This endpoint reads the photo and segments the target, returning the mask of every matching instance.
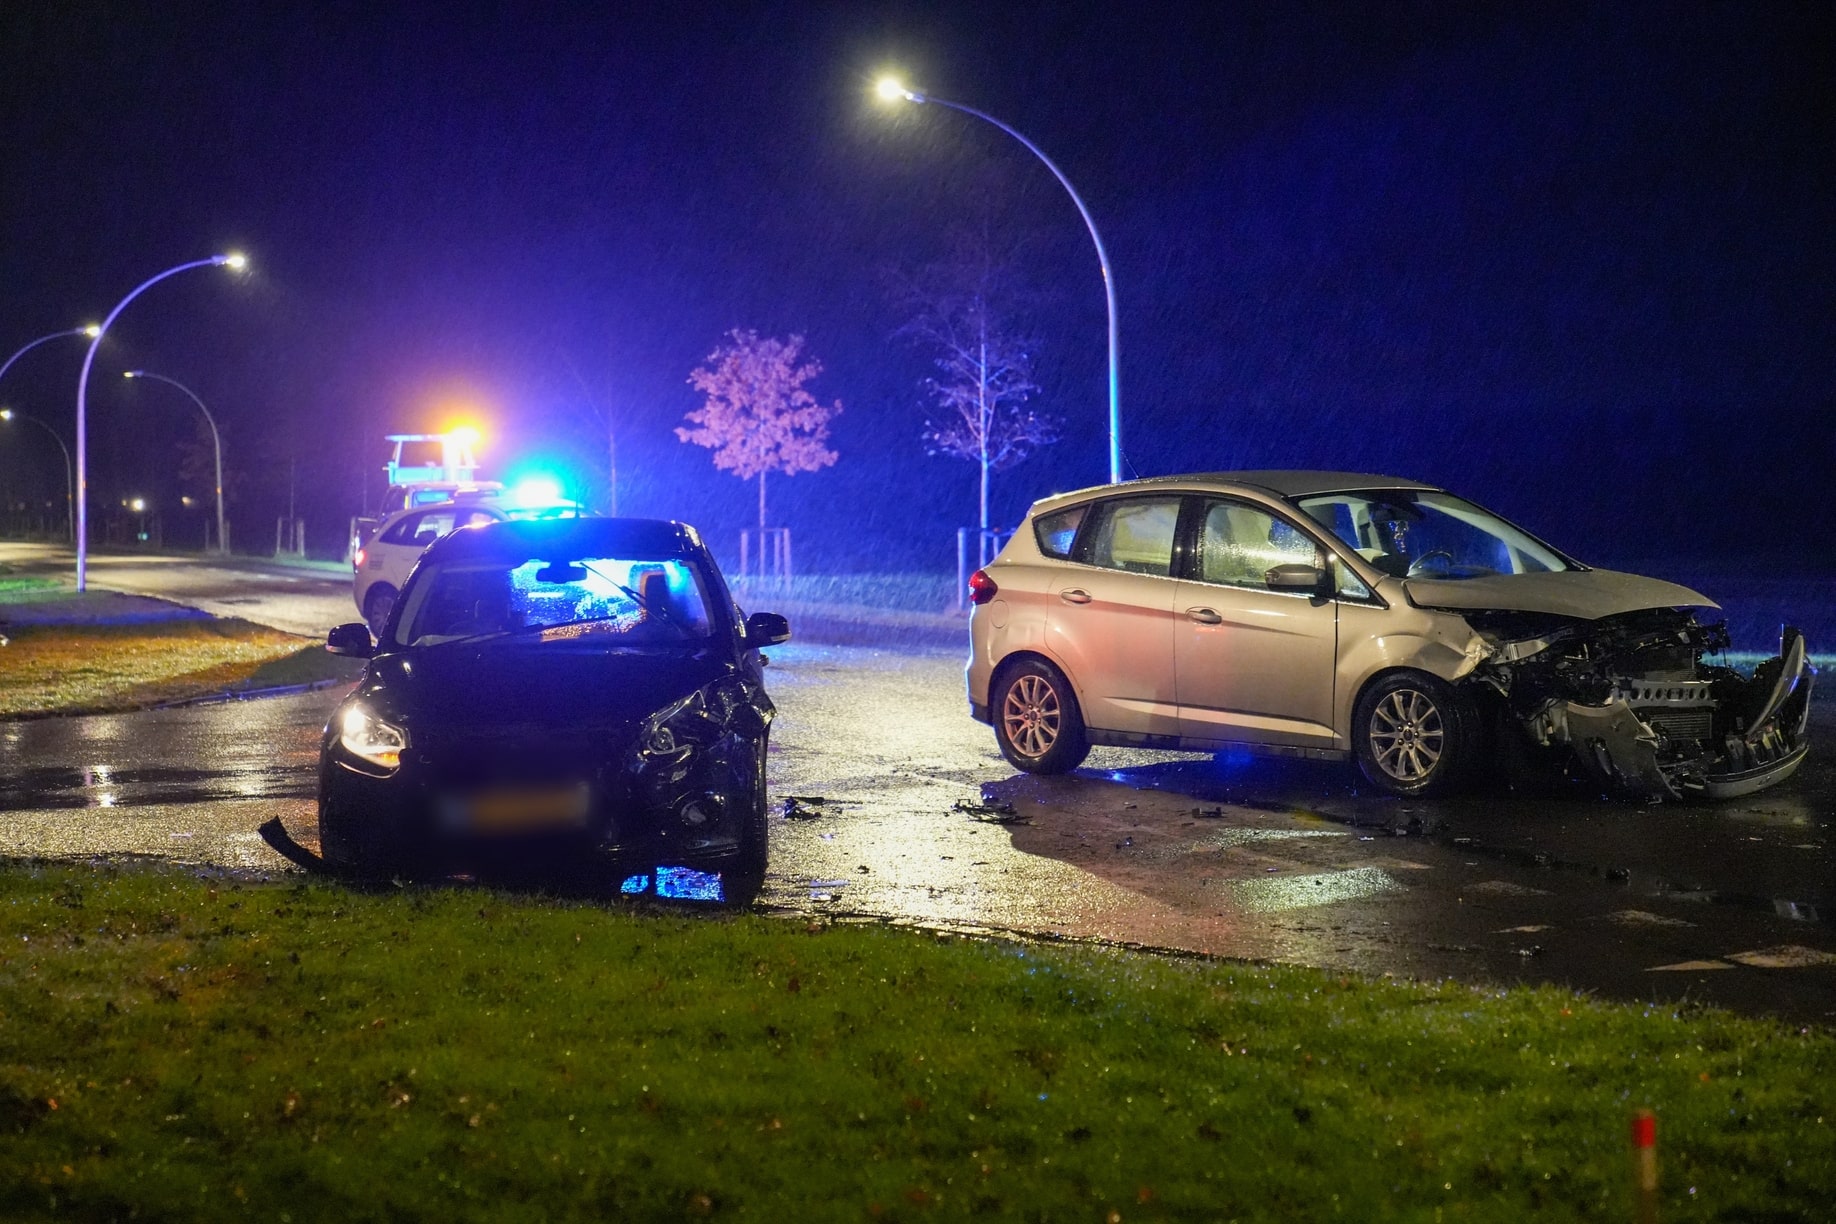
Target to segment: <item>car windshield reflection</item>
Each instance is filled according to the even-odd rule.
[[[1399,489],[1340,492],[1298,499],[1301,508],[1380,571],[1393,577],[1463,579],[1493,575],[1565,571],[1576,567],[1514,525],[1465,500],[1442,492]]]
[[[470,560],[435,565],[416,575],[397,632],[400,645],[424,647],[460,642],[526,641],[563,642],[590,636],[602,644],[641,647],[705,640],[711,631],[705,583],[696,566],[680,558],[585,557],[562,560],[533,559],[520,564]]]

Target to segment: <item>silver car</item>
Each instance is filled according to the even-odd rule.
[[[1092,745],[1261,753],[1357,763],[1370,782],[1399,795],[1438,794],[1468,778],[1513,735],[1552,754],[1569,753],[1604,786],[1628,795],[1729,797],[1754,792],[1789,777],[1804,759],[1812,673],[1801,634],[1786,628],[1778,655],[1747,676],[1711,661],[1729,642],[1712,600],[1669,582],[1585,566],[1496,515],[1434,486],[1385,476],[1273,471],[1174,476],[1092,488],[1039,501],[995,561],[974,575],[968,693],[973,716],[992,725],[1003,755],[1020,770],[1053,774],[1077,767]]]

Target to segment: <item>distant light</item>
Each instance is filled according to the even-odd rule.
[[[145,500],[140,498],[134,498],[129,504],[129,508],[135,512],[142,512],[145,508]]]
[[[0,409],[0,421],[6,421],[10,422],[13,418],[14,414],[12,409],[8,408],[4,409]]]
[[[127,379],[132,379],[137,377],[144,376],[144,371],[136,370],[125,371],[123,377]]]
[[[246,269],[248,262],[246,255],[239,252],[233,252],[222,258],[221,262],[233,270],[240,271]]]
[[[518,480],[511,490],[510,497],[513,502],[525,506],[549,505],[562,500],[562,485],[555,477],[544,475],[532,475]]]
[[[85,336],[92,339],[99,337],[101,333],[101,329],[100,325],[94,324],[84,326],[80,332]]]

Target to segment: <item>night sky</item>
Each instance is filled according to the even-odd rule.
[[[148,290],[117,321],[98,359],[90,401],[92,515],[136,494],[167,507],[169,542],[202,528],[177,509],[179,445],[196,443],[197,412],[174,390],[119,378],[136,366],[180,380],[210,404],[224,431],[239,543],[269,539],[292,488],[318,554],[337,553],[349,518],[380,493],[384,434],[476,420],[489,476],[547,460],[603,503],[603,413],[617,424],[620,511],[693,521],[730,561],[755,493],[672,433],[699,401],[685,378],[731,327],[802,334],[827,368],[811,390],[842,403],[833,469],[772,482],[771,503],[807,570],[951,569],[955,527],[974,521],[975,468],[923,453],[925,353],[898,339],[897,277],[941,256],[963,224],[1000,236],[1025,278],[1014,326],[1035,341],[1040,408],[1065,419],[1063,440],[995,480],[996,520],[1011,525],[1032,499],[1107,478],[1103,295],[1092,246],[1068,198],[1031,154],[996,129],[940,107],[887,109],[869,91],[882,69],[1012,123],[1058,162],[1087,201],[1108,246],[1120,296],[1124,453],[1133,473],[1299,466],[1384,471],[1447,485],[1510,515],[1588,562],[1630,564],[1661,556],[1783,556],[1826,569],[1835,561],[1836,500],[1823,494],[1836,436],[1836,5],[761,5],[757,6],[143,5],[63,0],[0,10],[0,359],[35,336],[98,319],[137,283],[168,266],[236,248],[250,255],[250,276],[199,269]],[[0,382],[0,399],[71,437],[82,342],[36,348]],[[11,501],[62,497],[62,460],[40,430],[0,426],[0,495]]]

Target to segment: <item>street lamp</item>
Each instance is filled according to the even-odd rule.
[[[1007,124],[977,109],[910,89],[896,79],[888,77],[877,82],[876,93],[883,102],[932,103],[976,117],[998,128],[1022,144],[1046,166],[1069,195],[1081,216],[1093,241],[1100,266],[1105,290],[1107,314],[1110,482],[1121,483],[1121,438],[1119,403],[1119,336],[1114,282],[1106,252],[1094,221],[1084,202],[1059,167],[1029,139]]]
[[[0,367],[1,378],[15,361],[33,348],[50,341],[69,336],[85,336],[94,340],[101,332],[100,326],[91,324],[84,327],[68,329],[52,333],[35,339],[13,353]]]
[[[86,392],[89,373],[102,338],[117,316],[141,293],[159,281],[190,269],[209,266],[226,266],[237,272],[247,267],[247,257],[240,253],[230,253],[188,262],[168,269],[144,281],[119,302],[95,331],[79,376],[76,424],[76,588],[79,593],[86,590],[87,525],[86,436]]]
[[[215,463],[215,486],[217,533],[217,552],[221,555],[227,555],[220,437],[215,421],[201,399],[185,385],[166,376],[142,370],[132,370],[123,374],[126,379],[149,378],[170,385],[187,395],[203,414],[212,434]]]
[[[36,425],[45,430],[57,443],[66,461],[67,487],[67,532],[74,536],[74,524],[71,518],[73,497],[74,479],[72,464],[69,449],[55,430],[41,420],[15,411],[9,408],[0,408],[0,422],[10,422],[16,418]]]

